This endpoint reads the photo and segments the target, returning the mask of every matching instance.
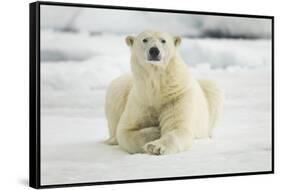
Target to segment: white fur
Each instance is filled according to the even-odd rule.
[[[213,129],[217,123],[222,108],[223,98],[223,93],[214,82],[207,80],[195,80],[190,74],[186,65],[181,58],[177,50],[177,46],[181,43],[180,37],[171,37],[169,34],[160,32],[147,31],[141,33],[136,37],[128,36],[126,39],[127,44],[131,47],[131,66],[132,74],[124,75],[114,80],[108,88],[106,98],[106,113],[110,136],[106,143],[114,145],[119,144],[119,147],[130,153],[146,153],[159,155],[175,153],[186,150],[191,147],[194,138],[200,138],[211,137]],[[160,51],[161,61],[149,61],[147,57],[147,53],[151,47],[157,47]],[[148,39],[146,43],[142,42],[144,38]]]

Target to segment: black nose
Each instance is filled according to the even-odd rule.
[[[151,49],[150,47],[149,54],[153,57],[154,57],[158,56],[160,52],[158,48],[156,47],[152,47]]]

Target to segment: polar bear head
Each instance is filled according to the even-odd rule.
[[[139,63],[144,64],[160,65],[164,65],[168,64],[173,56],[174,56],[176,52],[176,48],[180,45],[181,41],[181,39],[179,36],[173,37],[170,34],[162,32],[150,31],[144,31],[135,37],[133,36],[127,36],[126,38],[126,42],[127,44],[131,49],[132,56],[135,56]]]

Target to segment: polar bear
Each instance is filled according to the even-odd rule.
[[[126,74],[112,81],[107,90],[105,108],[110,136],[106,143],[113,145],[117,145],[124,150],[130,153],[146,153],[156,155],[161,155],[177,153],[189,149],[192,145],[194,138],[202,138],[211,137],[213,129],[216,125],[222,109],[223,99],[223,92],[214,82],[207,80],[197,80],[193,78],[177,49],[181,42],[181,38],[177,36],[173,38],[170,34],[156,31],[144,31],[135,37],[129,35],[125,40],[131,51],[131,68],[132,74]]]

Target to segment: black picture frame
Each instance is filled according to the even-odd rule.
[[[84,186],[93,185],[114,184],[157,181],[190,179],[201,178],[226,177],[233,176],[253,175],[264,174],[274,174],[274,16],[240,14],[227,13],[209,12],[179,10],[161,9],[152,8],[130,7],[117,6],[99,5],[72,3],[57,2],[37,1],[29,4],[29,33],[30,45],[29,49],[30,55],[30,69],[29,82],[30,86],[29,97],[29,124],[30,122],[29,131],[29,186],[35,188],[50,188],[63,187]],[[272,61],[271,65],[272,67],[271,73],[272,89],[272,103],[271,107],[272,115],[272,132],[271,136],[272,142],[272,153],[271,157],[272,161],[272,168],[268,171],[234,173],[192,176],[176,177],[162,178],[142,179],[133,180],[111,181],[107,181],[83,183],[64,184],[52,185],[41,185],[40,174],[40,161],[41,157],[40,150],[40,5],[52,5],[72,7],[102,8],[105,9],[129,10],[136,11],[150,11],[154,12],[177,13],[207,15],[213,15],[231,17],[257,18],[270,19],[272,28],[271,27],[272,35],[271,45]]]

